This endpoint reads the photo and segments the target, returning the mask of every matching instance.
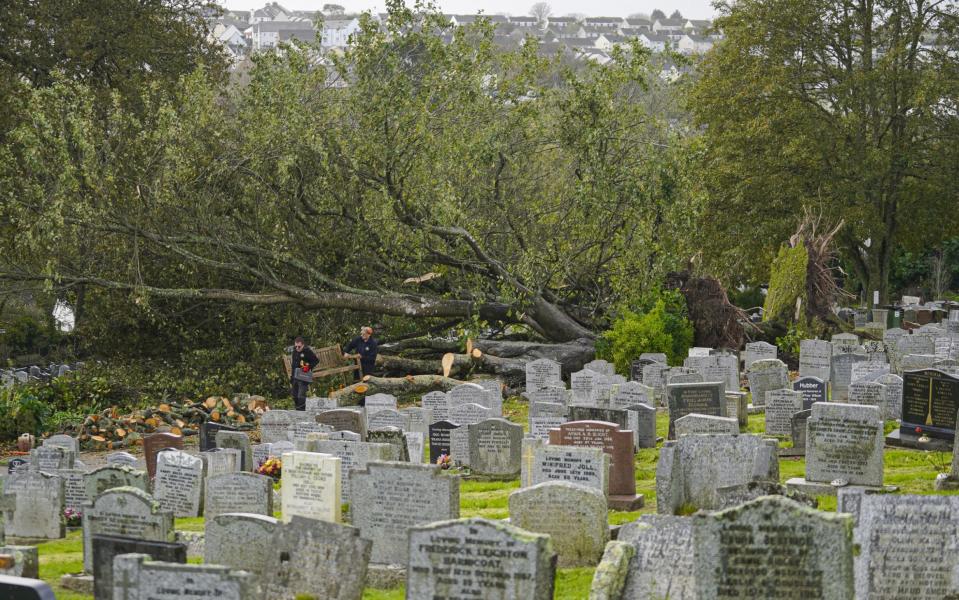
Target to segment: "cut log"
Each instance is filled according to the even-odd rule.
[[[479,349],[475,348],[471,350],[468,353],[472,358],[476,360],[480,360],[483,356],[483,352]]]
[[[371,377],[366,385],[366,392],[358,392],[357,389],[365,385],[359,383],[331,392],[329,397],[339,400],[340,405],[357,405],[363,396],[375,393],[387,393],[395,396],[407,394],[424,394],[431,391],[448,391],[454,387],[465,382],[463,381],[437,375],[411,375],[406,377],[392,378]]]
[[[443,356],[441,361],[443,376],[445,377],[449,377],[455,358],[455,355],[452,353],[448,353]]]

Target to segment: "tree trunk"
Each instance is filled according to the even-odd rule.
[[[423,394],[433,391],[448,391],[454,387],[466,382],[436,375],[417,375],[397,378],[370,377],[363,381],[329,393],[330,398],[338,399],[340,405],[358,405],[360,399],[366,395],[378,393],[385,393],[395,395]],[[357,392],[357,386],[366,386],[366,391],[362,393]]]

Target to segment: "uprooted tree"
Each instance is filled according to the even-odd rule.
[[[460,29],[448,44],[438,35],[448,26],[438,14],[413,12],[393,2],[386,31],[368,19],[345,54],[317,62],[311,49],[289,48],[284,54],[259,56],[247,83],[224,88],[198,70],[176,90],[144,89],[136,112],[95,102],[87,87],[67,79],[30,92],[17,126],[0,139],[0,187],[6,190],[0,210],[0,280],[11,286],[46,285],[76,305],[90,288],[112,291],[140,304],[161,298],[354,311],[423,321],[423,328],[460,322],[486,333],[518,326],[536,339],[566,346],[555,351],[532,346],[499,348],[504,361],[542,354],[569,357],[569,346],[580,346],[579,361],[589,356],[595,329],[608,307],[662,275],[672,258],[661,250],[685,239],[670,228],[685,221],[671,216],[686,209],[676,198],[677,163],[665,120],[648,109],[649,100],[667,85],[651,74],[647,53],[638,47],[623,50],[612,63],[574,71],[538,57],[532,47],[510,54],[496,50],[488,23]]]

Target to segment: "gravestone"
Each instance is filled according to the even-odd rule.
[[[367,426],[369,431],[384,429],[390,427],[394,427],[402,431],[409,431],[409,422],[407,416],[397,410],[388,408],[382,408],[367,417]]]
[[[587,406],[599,406],[602,401],[601,395],[603,390],[608,390],[609,386],[604,374],[586,369],[571,374],[571,403]]]
[[[187,547],[184,543],[144,540],[119,536],[98,534],[92,536],[93,568],[93,592],[94,600],[113,600],[114,596],[113,581],[113,569],[115,557],[124,554],[142,554],[150,556],[152,560],[183,564],[187,563]]]
[[[753,481],[742,484],[717,488],[718,507],[717,511],[737,506],[757,499],[761,497],[774,495],[786,497],[811,508],[818,508],[818,500],[800,492],[788,488],[784,485],[777,482],[765,481]]]
[[[204,506],[204,517],[208,520],[221,514],[228,513],[246,513],[273,516],[273,480],[269,476],[246,472],[237,472],[210,477],[206,480]]]
[[[525,367],[526,383],[526,391],[529,392],[554,385],[563,386],[562,377],[562,364],[545,358],[541,358],[533,361],[527,362]]]
[[[841,353],[833,356],[831,378],[832,402],[844,402],[848,397],[848,387],[851,382],[852,368],[852,364],[859,362],[863,362],[867,359],[864,355],[851,353]]]
[[[669,430],[668,437],[671,439],[675,437],[675,420],[690,414],[696,414],[722,417],[726,416],[725,386],[724,382],[711,382],[707,383],[679,383],[666,385],[666,396],[669,409]]]
[[[604,375],[610,376],[615,374],[615,366],[607,361],[602,359],[595,359],[582,365],[584,369],[588,369]]]
[[[116,557],[114,564],[114,600],[176,600],[182,598],[209,597],[215,596],[223,600],[261,600],[260,589],[253,574],[216,565],[199,565],[152,561],[147,554],[124,554]]]
[[[481,405],[473,403],[464,403],[450,406],[449,415],[449,420],[462,425],[467,425],[481,422],[483,420],[496,417],[490,409]]]
[[[727,354],[712,354],[707,356],[695,357],[687,357],[684,361],[684,366],[691,368],[702,375],[702,379],[707,382],[718,381],[724,382],[726,389],[732,391],[738,391],[740,387],[738,360],[736,356]]]
[[[701,373],[693,369],[685,367],[671,367],[666,374],[666,381],[667,385],[685,383],[701,383],[705,381]]]
[[[430,424],[429,435],[430,463],[435,464],[441,455],[451,456],[451,431],[459,426],[449,421],[441,420]]]
[[[634,433],[634,449],[636,446],[636,436],[635,432],[638,425],[638,412],[621,409],[613,409],[571,405],[568,410],[568,421],[600,421],[614,423],[618,425],[622,431],[628,430]]]
[[[409,461],[415,463],[423,463],[425,459],[425,435],[421,432],[403,432],[405,438]]]
[[[76,458],[76,453],[58,446],[41,446],[30,450],[30,462],[33,469],[41,471],[53,473],[57,471],[68,469],[73,469]]]
[[[885,390],[883,385],[873,381],[860,380],[850,384],[848,391],[848,403],[862,405],[875,406],[879,409],[883,419],[889,418],[885,413]]]
[[[284,523],[289,523],[293,516],[299,516],[336,523],[341,523],[341,459],[327,454],[294,451],[283,455],[283,470],[281,480],[281,507]]]
[[[332,427],[312,421],[303,421],[301,420],[294,423],[293,428],[293,448],[295,448],[296,444],[305,441],[308,435],[312,433],[328,433],[332,432]],[[289,442],[280,441],[272,443],[275,452],[278,445],[289,444]],[[279,452],[290,451],[290,449],[283,449]]]
[[[293,451],[297,449],[295,444],[289,442],[283,441],[271,443],[271,456],[279,458],[284,454]]]
[[[850,380],[850,385],[862,380],[867,380],[874,381],[879,375],[889,373],[889,364],[869,360],[854,363],[851,365]]]
[[[569,391],[563,387],[549,386],[530,392],[525,392],[524,394],[531,404],[535,402],[542,403],[550,403],[561,404],[565,406],[569,404]]]
[[[472,383],[465,383],[454,387],[450,390],[448,396],[451,409],[456,406],[462,404],[477,404],[486,408],[490,411],[489,415],[496,416],[502,416],[502,398],[501,394],[492,394],[478,384]]]
[[[959,593],[959,582],[956,577],[959,567],[959,553],[956,548],[959,537],[959,496],[864,494],[860,500],[858,526],[853,534],[861,552],[856,561],[856,598],[955,598]]]
[[[359,600],[363,594],[371,548],[371,542],[361,538],[359,530],[353,527],[295,516],[277,529],[269,546],[264,553],[263,579],[264,597],[268,600],[286,600],[299,597],[336,600]]]
[[[463,466],[469,466],[469,429],[470,425],[462,425],[450,431],[450,442],[451,458],[454,463]]]
[[[329,425],[333,427],[334,431],[351,431],[360,434],[365,440],[367,432],[366,421],[363,411],[342,408],[323,412],[316,416],[315,418],[318,423]]]
[[[86,471],[80,469],[60,470],[56,474],[64,480],[64,508],[80,511],[85,503],[90,500],[86,493],[85,479]]]
[[[855,345],[859,344],[859,338],[857,335],[850,333],[840,333],[832,335],[831,342],[834,346],[849,345]]]
[[[648,386],[634,381],[617,385],[610,398],[610,408],[624,408],[636,404],[646,404],[650,406],[655,406],[654,390]]]
[[[807,423],[806,454],[806,482],[819,482],[828,484],[834,480],[840,479],[852,485],[881,486],[883,478],[883,425],[878,408],[874,407],[829,402],[815,404]],[[802,489],[803,480],[789,480],[787,484]],[[822,493],[834,493],[827,484]]]
[[[391,460],[409,462],[409,453],[405,437],[402,431],[395,428],[387,428],[368,432],[367,436],[370,443],[387,444],[393,446],[394,450]]]
[[[113,488],[126,487],[133,487],[148,493],[149,483],[145,471],[135,469],[129,466],[109,465],[95,469],[84,475],[85,492],[88,499],[93,500],[102,493]]]
[[[217,448],[216,439],[216,433],[221,430],[226,431],[238,431],[235,427],[210,421],[207,421],[201,424],[199,432],[199,450],[202,452]]]
[[[832,344],[828,341],[815,339],[805,339],[800,341],[799,373],[800,377],[815,377],[826,383],[829,379],[831,374],[831,361],[833,350]]]
[[[558,556],[558,566],[567,568],[578,567],[593,567],[599,562],[609,535],[606,498],[601,491],[565,481],[549,481],[512,492],[509,497],[510,524],[526,531],[549,535],[552,543],[552,547]]]
[[[234,569],[240,569],[256,574],[261,581],[269,575],[264,570],[267,564],[264,558],[264,551],[270,548],[277,531],[281,526],[280,522],[270,515],[239,513],[222,513],[205,520],[203,561],[207,564],[221,565]]]
[[[635,425],[634,434],[634,447],[639,449],[650,448],[655,448],[657,443],[656,424],[656,409],[652,406],[644,404],[635,404],[625,408],[630,415],[630,422]]]
[[[696,600],[693,564],[692,518],[667,515],[642,515],[635,521],[625,524],[620,530],[617,539],[632,545],[635,550],[635,555],[628,568],[623,598],[634,599],[668,598],[672,600]]]
[[[172,512],[163,510],[152,496],[139,489],[130,487],[122,487],[108,490],[86,505],[82,515],[83,527],[84,572],[93,573],[93,559],[92,536],[97,534],[119,536],[151,541],[174,542],[174,518]]]
[[[484,379],[476,379],[471,382],[481,386],[487,391],[491,398],[497,398],[502,401],[504,389],[504,385],[502,381],[498,379],[482,378]]]
[[[917,427],[928,436],[952,441],[955,437],[957,409],[959,411],[959,378],[937,370],[926,369],[917,371],[908,371],[903,374],[902,407],[902,423],[900,429],[901,434],[913,434]]]
[[[361,537],[372,541],[371,562],[377,563],[406,565],[409,557],[408,535],[411,528],[436,521],[459,518],[460,511],[459,496],[460,477],[443,476],[441,469],[434,465],[420,465],[397,462],[370,462],[365,470],[352,472],[350,477],[353,494],[350,506],[351,524],[359,529]]]
[[[338,408],[337,400],[333,398],[313,397],[307,397],[305,403],[305,413],[312,416],[315,420],[316,415],[327,410],[330,410]]]
[[[609,456],[599,448],[552,445],[532,440],[524,440],[523,461],[521,480],[522,487],[527,487],[550,481],[564,481],[596,489],[604,494],[608,494]]]
[[[202,514],[202,500],[204,476],[203,460],[182,451],[170,450],[159,454],[157,460],[157,471],[153,486],[154,497],[164,510],[172,511],[175,517],[196,517]]]
[[[3,484],[3,497],[15,496],[11,502],[7,497],[2,509],[4,520],[4,534],[9,537],[48,539],[64,538],[65,533],[63,517],[65,503],[64,480],[59,476],[32,470],[27,472],[8,475]]]
[[[801,392],[788,389],[766,391],[765,432],[768,435],[790,436],[791,432],[791,421],[792,415],[803,409],[803,396]]]
[[[282,441],[293,442],[294,424],[304,415],[298,411],[278,410],[270,410],[261,415],[259,421],[260,435],[262,443],[270,443]]]
[[[548,600],[553,598],[556,556],[551,546],[549,536],[527,532],[505,523],[478,518],[438,522],[413,528],[409,536],[409,563],[407,571],[406,597],[410,599],[431,598],[511,598],[529,600]],[[481,557],[487,557],[481,560],[457,560],[458,557]],[[456,573],[451,577],[454,564]]]
[[[485,420],[468,427],[469,443],[469,465],[473,473],[487,476],[512,478],[519,474],[521,469],[521,447],[523,436],[523,428],[504,419],[497,418]]]
[[[14,457],[9,460],[7,466],[7,470],[8,474],[20,472],[24,472],[28,470],[30,465],[29,460],[22,458],[18,457]]]
[[[820,512],[780,496],[766,496],[739,506],[714,513],[700,513],[693,516],[693,569],[697,598],[704,600],[723,598],[779,598],[801,600],[809,598],[828,598],[832,600],[854,600],[852,528],[849,516]]]
[[[396,397],[388,394],[379,393],[370,395],[365,397],[364,402],[365,411],[368,424],[370,418],[378,412],[386,409],[397,410],[397,401]]]
[[[610,455],[610,462],[608,492],[608,503],[611,508],[618,510],[635,510],[643,506],[644,497],[636,493],[633,459],[634,459],[632,431],[620,431],[619,426],[613,423],[594,421],[579,421],[565,423],[558,428],[550,431],[549,444],[554,445],[563,445],[598,448]]]
[[[448,397],[446,393],[438,391],[434,391],[423,395],[421,402],[423,408],[428,409],[432,411],[432,417],[434,421],[440,421],[447,420],[449,407]]]
[[[148,477],[152,481],[156,473],[156,468],[157,454],[162,450],[168,448],[179,450],[183,449],[183,440],[182,436],[169,433],[155,433],[143,437],[143,446]]]
[[[753,362],[747,375],[752,402],[753,406],[764,406],[766,392],[789,387],[788,372],[785,363],[776,359],[762,359]]]
[[[897,375],[890,373],[882,375],[876,379],[876,382],[884,385],[883,409],[883,413],[887,419],[901,419],[903,391],[903,378]]]
[[[251,443],[249,437],[246,432],[221,430],[216,433],[216,443],[218,448],[238,450],[241,458],[240,465],[240,470],[245,471],[251,471],[259,466],[254,463]]]
[[[739,434],[739,425],[736,419],[691,413],[680,418],[675,421],[675,431],[676,437],[681,437],[685,435],[704,434]]]
[[[759,360],[777,359],[779,349],[775,346],[766,342],[760,341],[745,344],[744,359],[744,369],[749,371],[753,363]]]
[[[548,433],[549,429],[557,427],[566,421],[566,405],[559,403],[535,402],[531,402],[529,410],[529,435],[542,439],[548,439]]]
[[[792,445],[788,452],[781,448],[780,453],[781,456],[805,456],[807,428],[807,422],[812,413],[812,409],[806,409],[793,414],[790,421]]]
[[[208,478],[213,476],[240,471],[240,466],[242,462],[242,457],[239,450],[229,449],[214,448],[200,453],[199,457],[203,462],[204,476]]]
[[[667,442],[661,449],[656,472],[657,510],[660,514],[677,514],[680,510],[697,509],[713,510],[719,507],[718,488],[743,484],[752,481],[768,481],[777,482],[779,478],[779,467],[776,441],[749,434],[731,435],[702,434],[682,437],[675,441]]]
[[[124,465],[132,467],[136,467],[138,460],[135,456],[127,452],[118,451],[110,453],[106,456],[106,463],[109,465]]]
[[[645,366],[643,370],[643,376],[642,383],[652,388],[656,397],[661,397],[666,385],[666,374],[669,368],[665,363],[653,363]]]
[[[37,546],[24,546],[4,545],[0,542],[0,557],[3,557],[0,566],[0,575],[35,579],[39,579],[39,563],[38,550]]]
[[[48,438],[43,441],[43,446],[51,446],[60,447],[77,455],[78,455],[80,451],[78,439],[68,435],[61,434],[57,434]]]
[[[350,487],[350,473],[357,470],[365,469],[367,464],[374,461],[397,460],[400,456],[397,452],[396,447],[391,444],[382,444],[366,442],[355,442],[347,440],[312,440],[309,450],[340,458],[340,497],[342,502],[351,502],[354,493]]]
[[[795,380],[792,385],[792,389],[801,393],[803,400],[803,409],[806,410],[810,409],[814,403],[827,401],[827,385],[825,381],[819,378],[810,376],[802,377]]]
[[[413,432],[421,432],[424,436],[428,436],[429,425],[434,421],[431,410],[427,408],[413,407],[408,407],[400,411],[408,423],[407,430]]]

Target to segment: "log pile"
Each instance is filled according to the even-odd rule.
[[[240,396],[233,400],[223,397],[210,397],[200,402],[164,403],[126,415],[121,415],[117,407],[112,407],[96,414],[87,415],[76,433],[83,449],[104,450],[120,449],[139,444],[143,435],[158,432],[166,432],[185,436],[196,435],[204,422],[211,421],[243,429],[252,429],[258,417],[269,409],[265,400],[262,396]]]

